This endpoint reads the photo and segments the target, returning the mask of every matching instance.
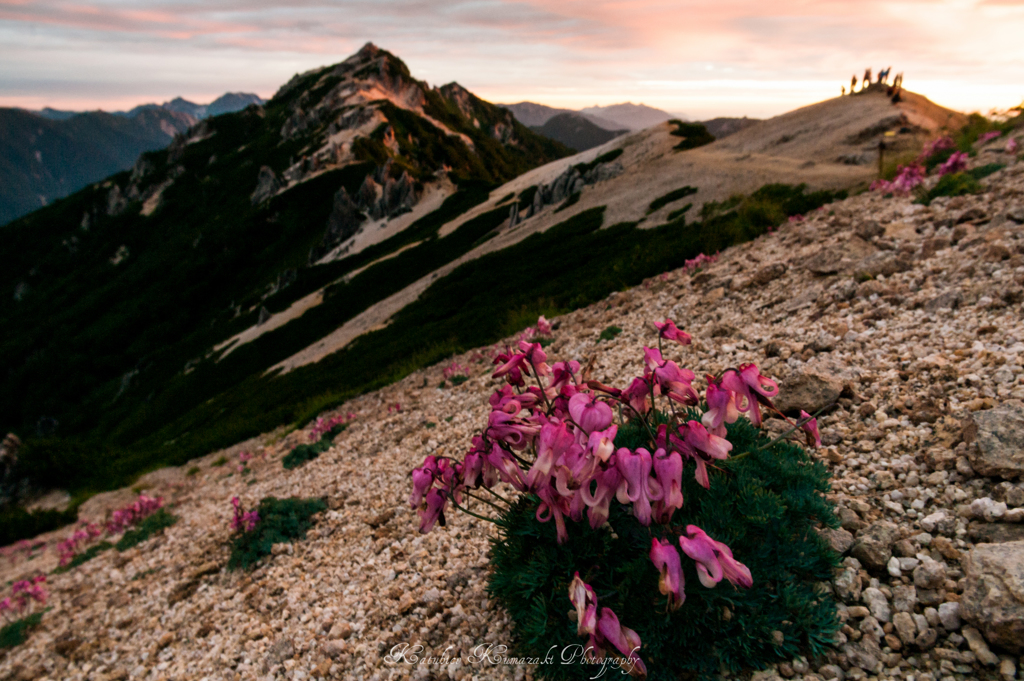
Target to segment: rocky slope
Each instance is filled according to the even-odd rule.
[[[147,153],[131,168],[0,228],[9,263],[0,273],[0,325],[5,327],[0,364],[13,369],[0,375],[0,426],[29,438],[44,436],[110,441],[111,430],[127,426],[115,446],[149,448],[138,443],[186,411],[308,346],[352,315],[372,306],[407,275],[415,278],[460,255],[495,225],[476,227],[482,233],[441,242],[434,238],[443,221],[486,199],[489,188],[571,152],[559,144],[531,132],[508,112],[475,97],[455,82],[436,88],[414,78],[397,57],[370,44],[343,62],[294,76],[268,103],[196,122],[164,150]],[[356,283],[278,334],[267,333],[216,367],[220,345],[250,327],[276,328],[267,317],[330,285],[343,286],[348,275]],[[406,249],[415,263],[401,272],[384,274],[370,264]],[[142,111],[137,117],[171,113],[157,109]],[[371,276],[360,278],[353,273],[368,268]],[[155,402],[157,417],[144,406]],[[178,390],[174,382],[194,383]]]
[[[982,149],[974,163],[1001,161],[1009,166],[983,179],[983,194],[934,200],[929,207],[868,192],[834,204],[735,249],[697,273],[675,270],[555,320],[551,359],[578,359],[605,383],[623,383],[640,370],[642,346],[653,341],[652,321],[671,316],[693,335],[695,343],[680,353],[685,366],[710,373],[750,361],[781,382],[782,409],[835,407],[819,418],[824,445],[816,454],[833,473],[833,493],[843,525],[829,539],[845,558],[831,585],[845,626],[827,659],[780,664],[754,679],[1014,679],[1020,663],[1024,604],[1024,462],[1021,458],[1023,406],[1024,163],[1001,152],[1001,141]],[[459,455],[487,416],[491,367],[475,352],[455,358],[473,371],[467,383],[441,390],[442,366],[434,366],[339,407],[358,416],[321,458],[286,473],[279,459],[308,432],[272,433],[196,461],[197,474],[169,468],[141,478],[135,488],[165,495],[181,521],[162,535],[123,554],[110,550],[68,573],[49,577],[53,607],[28,642],[0,660],[0,673],[19,679],[306,679],[533,678],[534,668],[470,660],[478,643],[508,643],[509,622],[487,599],[485,589],[489,525],[453,512],[446,528],[419,536],[416,514],[408,508],[409,472],[427,453]],[[225,570],[233,495],[250,507],[264,496],[325,496],[330,503],[305,541],[276,547],[273,556],[251,574]],[[124,490],[95,497],[82,507],[82,517],[97,520],[135,495]],[[4,580],[53,569],[57,560],[53,550],[3,569]],[[393,663],[386,656],[396,644],[423,644],[427,656],[449,655],[443,662]],[[257,452],[249,481],[232,469],[237,452]],[[598,341],[599,332],[613,323],[624,330],[613,341]],[[768,421],[769,431],[783,430],[781,421]]]

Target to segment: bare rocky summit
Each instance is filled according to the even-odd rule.
[[[1024,546],[1024,483],[1021,479],[1019,419],[1023,397],[1024,163],[982,149],[978,164],[996,158],[1009,166],[983,180],[984,194],[935,200],[929,207],[868,192],[837,203],[728,252],[697,274],[673,271],[553,321],[555,341],[546,351],[554,359],[578,359],[605,383],[622,383],[640,370],[641,347],[654,339],[651,321],[670,317],[695,337],[680,359],[700,374],[751,361],[780,382],[792,409],[828,407],[819,420],[825,447],[815,452],[830,468],[842,528],[827,535],[844,559],[831,584],[844,625],[827,660],[795,660],[754,675],[755,679],[1014,679],[1021,661]],[[149,494],[163,494],[181,520],[162,535],[124,553],[110,550],[66,574],[48,577],[52,607],[30,639],[0,660],[0,677],[16,679],[533,679],[535,668],[471,659],[479,644],[511,644],[508,617],[489,602],[485,588],[489,525],[453,512],[445,528],[420,536],[416,515],[408,506],[409,472],[427,453],[460,455],[487,414],[491,367],[468,353],[455,359],[473,370],[468,382],[440,390],[442,366],[431,367],[340,407],[359,416],[326,453],[298,469],[284,472],[279,459],[309,432],[273,433],[193,462],[201,470],[193,477],[169,470],[140,480]],[[327,497],[329,506],[304,541],[278,547],[253,573],[226,571],[232,495],[251,508],[264,496]],[[4,568],[4,580],[52,569],[57,561],[53,552]],[[395,645],[423,645],[419,663],[388,658]],[[250,479],[236,473],[234,457],[241,450],[256,452]],[[96,497],[83,512],[98,520],[119,492]],[[613,341],[599,341],[600,331],[613,324],[624,329]],[[785,430],[781,420],[767,421],[770,432]]]

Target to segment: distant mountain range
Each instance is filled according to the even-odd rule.
[[[597,106],[576,110],[551,107],[533,102],[521,102],[514,104],[502,104],[522,123],[539,133],[579,151],[583,151],[600,145],[620,135],[640,130],[671,120],[685,118],[642,104],[625,103],[606,106]],[[715,138],[721,138],[739,131],[759,121],[745,118],[717,118],[703,123]]]
[[[189,115],[198,120],[209,117],[241,110],[252,104],[262,105],[266,102],[256,94],[248,93],[226,93],[209,104],[197,104],[181,97],[160,104],[150,103],[137,106],[127,111],[120,111],[108,112],[114,115],[133,118],[141,112],[160,109]],[[87,112],[54,109],[46,106],[41,110],[33,112],[47,119],[63,121]]]
[[[5,223],[117,172],[131,168],[141,153],[167,147],[176,135],[186,131],[201,119],[243,109],[251,104],[262,104],[263,100],[255,94],[227,93],[208,105],[195,104],[179,97],[163,104],[145,104],[126,111],[108,113],[103,111],[75,112],[47,108],[37,111],[0,107],[0,225]]]

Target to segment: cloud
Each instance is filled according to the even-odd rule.
[[[416,76],[435,83],[456,80],[482,96],[498,101],[539,100],[555,105],[605,104],[630,99],[679,111],[722,103],[721,113],[777,113],[815,97],[833,96],[852,73],[891,65],[907,74],[907,82],[947,83],[942,92],[952,93],[961,82],[983,108],[1003,102],[1014,83],[1024,84],[1024,47],[1018,37],[1024,22],[1024,0],[780,0],[776,2],[667,0],[335,0],[0,0],[0,40],[5,46],[0,66],[0,105],[46,98],[57,105],[72,92],[96,92],[95,103],[131,96],[161,99],[246,89],[269,94],[296,72],[339,61],[370,40],[404,58]],[[751,97],[751,110],[742,110],[744,92]]]

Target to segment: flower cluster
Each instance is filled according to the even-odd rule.
[[[38,575],[29,580],[19,580],[12,585],[11,594],[0,601],[0,611],[6,619],[10,620],[8,613],[13,613],[20,617],[34,603],[45,604],[48,595],[42,585],[46,580],[45,575]]]
[[[937,169],[940,177],[949,174],[963,171],[967,166],[968,154],[964,152],[955,152],[943,163]]]
[[[699,253],[695,258],[685,260],[683,269],[690,274],[704,265],[714,263],[718,258],[718,253],[709,256],[703,253]]]
[[[990,131],[979,135],[977,142],[979,144],[983,144],[988,142],[1001,136],[1003,132],[999,131]]]
[[[82,523],[79,528],[68,538],[57,545],[59,557],[59,565],[64,566],[74,558],[81,548],[90,543],[101,535],[103,531],[98,525],[90,523]]]
[[[890,193],[898,195],[909,195],[912,190],[923,182],[925,177],[925,170],[922,165],[915,163],[904,166],[899,166],[896,177],[891,182],[886,180],[880,179],[873,182],[870,186],[870,191],[880,191],[884,193]]]
[[[714,587],[723,577],[736,586],[751,587],[751,572],[734,558],[730,549],[691,524],[680,534],[670,526],[672,515],[683,507],[682,481],[685,467],[692,463],[696,481],[706,489],[710,487],[708,468],[729,457],[733,446],[728,440],[726,427],[744,414],[754,426],[761,426],[764,409],[774,410],[771,401],[779,387],[750,363],[728,369],[718,376],[706,376],[705,412],[696,411],[703,400],[694,385],[695,373],[662,356],[664,340],[687,346],[692,338],[669,320],[653,324],[658,333],[658,347],[644,347],[644,371],[623,390],[582,378],[578,361],[548,363],[542,345],[520,340],[516,348],[497,355],[493,376],[508,383],[491,396],[487,428],[472,439],[472,446],[462,461],[431,455],[412,474],[411,507],[419,511],[421,532],[428,532],[439,522],[443,527],[448,504],[465,511],[466,498],[475,498],[499,509],[505,498],[492,491],[500,481],[537,500],[536,521],[555,523],[558,544],[568,539],[567,519],[579,523],[586,517],[593,529],[601,528],[609,519],[612,500],[627,506],[641,525],[652,528],[651,561],[661,574],[661,589],[674,609],[685,600],[679,554],[664,533],[674,536],[684,554],[696,562],[703,586]],[[614,648],[626,656],[640,644],[621,629],[613,613],[605,608],[598,623],[586,628],[597,651]],[[645,432],[647,445],[632,449],[614,444],[621,426]],[[820,443],[816,421],[805,414],[793,429],[802,428],[811,442]],[[476,495],[491,491],[494,503]],[[614,424],[615,411],[626,417]],[[660,397],[663,409],[655,408]]]
[[[244,472],[247,469],[248,463],[253,457],[253,454],[245,451],[238,452],[239,463],[236,470],[240,473]]]
[[[627,660],[628,668],[625,664],[621,668],[632,676],[644,677],[648,674],[644,662],[636,655],[642,644],[640,637],[635,631],[621,625],[615,613],[609,607],[602,608],[598,617],[596,593],[592,587],[584,582],[577,571],[569,588],[569,598],[576,611],[578,636],[589,636],[585,651],[589,660],[603,660],[613,649]]]
[[[233,508],[233,516],[230,527],[233,532],[250,532],[254,530],[260,519],[257,510],[248,511],[244,511],[239,498],[236,496],[231,499],[231,504]]]
[[[26,559],[30,559],[36,551],[43,549],[47,546],[47,540],[39,540],[31,541],[23,539],[13,544],[0,549],[0,554],[6,557],[12,565],[17,563],[19,555],[23,555]]]
[[[927,144],[917,158],[915,163],[922,164],[935,155],[946,150],[952,149],[956,146],[953,140],[950,136],[943,136],[933,140]]]
[[[356,414],[351,411],[343,415],[341,413],[325,419],[322,417],[318,417],[310,433],[310,442],[318,442],[323,436],[337,426],[347,424],[356,418]]]
[[[133,504],[117,510],[113,512],[106,525],[106,532],[111,535],[117,534],[131,527],[158,510],[163,506],[163,497],[153,498],[141,493],[139,497]]]
[[[402,409],[401,404],[397,402],[391,405],[388,405],[387,410],[387,414],[397,413],[401,413]]]
[[[540,315],[535,326],[526,328],[519,336],[518,340],[523,341],[536,337],[550,338],[553,332],[552,327],[544,315]]]
[[[465,378],[469,377],[470,373],[469,369],[455,361],[453,361],[441,371],[445,380],[450,380],[456,378]]]
[[[1007,142],[1005,148],[1005,152],[1009,154],[1013,154],[1017,152],[1019,146],[1016,138],[1010,138]]]

